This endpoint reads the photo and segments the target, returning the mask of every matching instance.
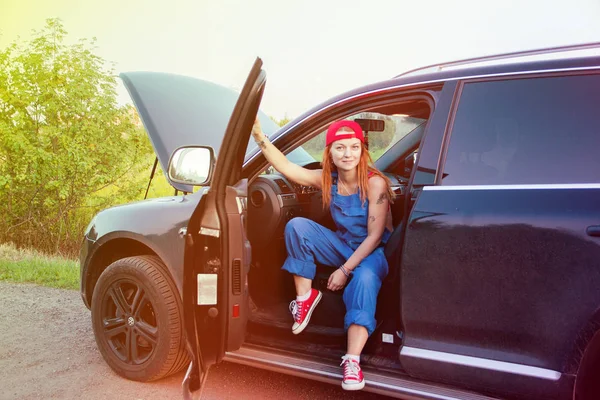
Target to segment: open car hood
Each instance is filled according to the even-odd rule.
[[[239,95],[236,91],[204,80],[172,74],[152,72],[128,72],[119,74],[132,99],[147,132],[166,178],[173,187],[181,191],[191,192],[193,187],[171,181],[166,173],[170,156],[180,146],[205,145],[212,147],[217,155],[232,112]],[[269,136],[280,127],[260,110],[258,115],[264,132]],[[248,146],[248,142],[240,145]]]

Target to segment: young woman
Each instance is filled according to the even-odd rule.
[[[282,268],[294,275],[297,297],[289,306],[294,318],[293,333],[298,334],[304,330],[322,296],[321,292],[312,288],[317,263],[335,267],[329,278],[327,289],[334,291],[345,288],[343,299],[346,306],[345,325],[348,335],[347,354],[342,357],[343,376],[342,387],[346,390],[361,390],[365,384],[360,365],[360,355],[367,340],[376,327],[375,313],[377,296],[388,269],[382,246],[388,239],[392,230],[392,219],[389,204],[393,195],[389,180],[371,165],[371,158],[365,146],[363,133],[359,123],[347,120],[337,121],[329,126],[326,135],[326,141],[321,170],[309,170],[290,162],[263,134],[257,118],[252,133],[263,154],[276,170],[296,183],[320,188],[323,193],[323,207],[329,207],[337,228],[334,232],[309,219],[298,217],[289,221],[284,232],[288,256]]]

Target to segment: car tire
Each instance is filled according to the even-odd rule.
[[[92,324],[98,348],[108,365],[118,374],[128,379],[138,381],[150,381],[157,380],[179,371],[188,363],[185,340],[182,302],[177,288],[169,275],[167,268],[157,256],[136,256],[121,259],[114,262],[103,271],[93,291],[91,310]]]

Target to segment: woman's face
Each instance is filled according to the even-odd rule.
[[[358,163],[359,163],[362,150],[362,144],[360,140],[356,138],[350,138],[348,139],[343,139],[333,142],[331,146],[330,152],[334,165],[340,170],[349,171],[357,167]]]

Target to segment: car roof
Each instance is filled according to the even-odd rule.
[[[391,79],[398,84],[405,84],[434,81],[443,81],[461,79],[472,77],[481,77],[499,75],[522,74],[540,72],[578,70],[600,68],[600,55],[590,55],[592,56],[536,60],[492,63],[487,65],[467,65],[454,68],[452,66],[446,67],[442,64],[435,70],[431,67],[407,72]]]
[[[553,71],[579,71],[595,69],[600,69],[600,42],[521,51],[474,58],[431,65],[406,72],[392,78],[362,86],[333,97],[315,106],[292,120],[275,134],[274,138],[283,134],[314,114],[341,101],[370,92],[396,87],[435,83],[442,84],[447,81],[479,77],[505,76],[537,73],[545,73]],[[578,51],[579,55],[573,54]]]
[[[515,64],[522,63],[523,59],[529,58],[529,61],[538,60],[567,59],[571,59],[588,56],[600,56],[600,42],[592,42],[588,43],[576,44],[518,51],[490,55],[457,60],[420,67],[400,74],[399,76],[413,75],[425,72],[440,71],[443,69],[462,67],[484,63],[489,65],[502,63]]]

